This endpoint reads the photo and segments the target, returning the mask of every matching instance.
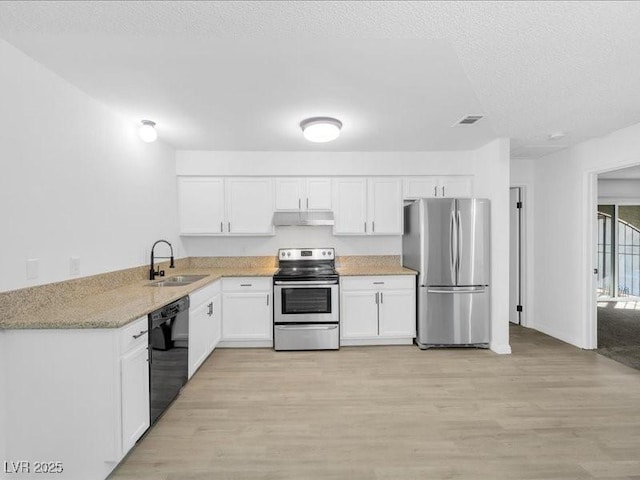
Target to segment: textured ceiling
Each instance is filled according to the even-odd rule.
[[[133,119],[153,118],[163,138],[180,149],[302,150],[440,150],[473,148],[497,136],[511,137],[514,157],[536,157],[640,121],[640,2],[268,2],[0,2],[0,36],[83,90]],[[307,115],[338,115],[345,123],[340,140],[322,147],[301,141],[296,124]],[[472,127],[449,127],[466,113],[484,113],[487,117]],[[556,131],[568,132],[564,138],[550,142],[547,136]]]

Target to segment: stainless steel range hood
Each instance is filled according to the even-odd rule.
[[[330,226],[335,224],[334,219],[333,211],[306,211],[304,212],[275,212],[273,218],[273,226]]]

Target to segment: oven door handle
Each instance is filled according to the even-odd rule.
[[[338,325],[276,325],[275,328],[281,330],[333,330],[338,328]]]
[[[274,285],[289,286],[304,286],[327,285],[338,285],[338,281],[328,280],[326,281],[310,281],[298,282],[278,281],[274,281]]]

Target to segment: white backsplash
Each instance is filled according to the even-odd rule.
[[[276,227],[276,236],[254,237],[181,237],[186,256],[194,257],[211,256],[255,256],[276,255],[278,248],[334,247],[337,255],[400,255],[402,248],[402,236],[333,236],[331,226],[315,227]]]

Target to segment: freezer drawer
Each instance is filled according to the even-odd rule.
[[[488,347],[490,339],[490,294],[489,287],[481,286],[477,287],[419,287],[417,336],[416,340],[420,348],[427,348],[433,346],[475,346]]]
[[[274,326],[274,349],[279,351],[282,350],[318,350],[339,349],[339,324],[334,323],[332,324],[283,324]]]

